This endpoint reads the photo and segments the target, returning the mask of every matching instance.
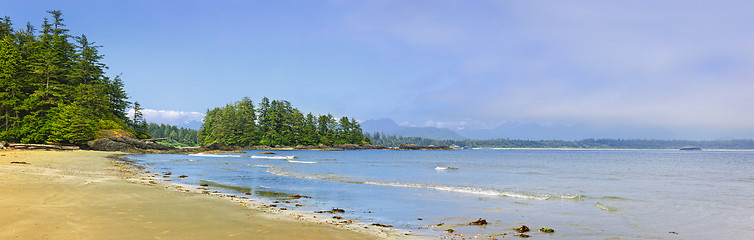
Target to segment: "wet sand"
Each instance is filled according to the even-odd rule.
[[[233,202],[205,195],[165,190],[158,187],[127,182],[128,173],[112,159],[106,157],[115,153],[109,152],[77,151],[0,151],[0,239],[377,239],[377,236],[339,229],[331,225],[292,220],[240,206]],[[19,164],[10,162],[25,162],[29,164]]]

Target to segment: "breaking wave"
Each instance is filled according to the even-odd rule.
[[[297,163],[312,164],[317,163],[319,162],[313,161],[300,161],[292,160],[288,160],[288,162],[293,163]]]
[[[279,170],[271,167],[267,172],[275,175],[299,178],[350,183],[395,187],[425,189],[430,189],[440,191],[452,192],[466,194],[481,195],[486,196],[507,197],[524,199],[537,200],[561,199],[570,200],[578,200],[585,197],[584,195],[550,194],[542,194],[521,192],[492,189],[488,189],[476,187],[450,186],[402,183],[394,183],[370,181],[359,181],[343,177],[339,177],[330,175],[318,175],[304,174]]]
[[[250,158],[263,159],[270,159],[283,160],[294,159],[297,157],[293,156],[264,156],[252,155],[254,156],[250,156]]]
[[[469,194],[489,196],[507,197],[525,199],[537,200],[560,199],[570,199],[577,200],[586,196],[580,195],[542,194],[519,192],[498,190],[496,189],[489,189],[474,187],[453,186],[435,185],[416,184],[394,183],[374,182],[368,181],[363,184],[410,188],[417,188],[430,189],[442,191]]]
[[[240,155],[228,155],[212,154],[198,153],[196,154],[189,154],[189,156],[209,157],[243,157]]]

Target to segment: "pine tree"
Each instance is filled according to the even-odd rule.
[[[23,83],[20,76],[23,73],[21,67],[22,63],[21,54],[14,43],[11,35],[5,35],[0,42],[0,125],[4,131],[0,133],[0,138],[11,140],[18,140],[17,134],[13,131],[18,125],[20,120],[19,107],[23,99]]]
[[[49,134],[47,140],[51,142],[76,144],[80,145],[94,139],[95,135],[95,130],[91,118],[83,113],[86,112],[79,104],[72,104],[70,105],[62,105],[57,108],[53,109],[53,116],[50,121],[45,130]]]

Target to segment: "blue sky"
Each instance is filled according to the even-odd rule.
[[[101,45],[109,75],[121,74],[132,100],[139,101],[153,119],[198,118],[204,111],[248,96],[257,101],[263,97],[289,100],[302,111],[353,117],[362,120],[389,117],[404,125],[457,128],[492,128],[505,122],[535,122],[543,124],[585,124],[597,126],[661,127],[677,130],[699,129],[754,136],[754,56],[754,2],[744,1],[377,1],[4,1],[0,6],[0,15],[10,16],[18,29],[28,21],[38,27],[50,8],[60,10],[73,34],[84,34]]]

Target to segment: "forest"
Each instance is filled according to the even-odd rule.
[[[415,137],[403,137],[376,132],[371,134],[365,132],[365,136],[371,139],[373,144],[382,145],[388,147],[398,147],[402,144],[414,144],[422,146],[434,145],[437,146],[454,146],[476,148],[567,148],[590,149],[678,149],[687,146],[694,146],[706,149],[754,149],[754,140],[748,140],[744,139],[736,140],[722,140],[704,141],[682,140],[663,140],[641,139],[587,139],[574,141],[554,140],[527,140],[505,139],[476,139],[454,140],[438,140]]]
[[[43,143],[48,142],[80,145],[94,139],[99,130],[108,129],[123,129],[146,138],[146,123],[139,113],[138,103],[134,103],[133,108],[137,110],[137,117],[131,121],[126,115],[127,108],[132,106],[124,89],[124,85],[119,76],[112,78],[105,76],[106,65],[101,62],[103,56],[99,52],[100,46],[83,35],[77,36],[70,35],[60,11],[53,10],[48,12],[52,18],[45,18],[39,30],[28,22],[24,28],[15,30],[10,18],[5,16],[0,23],[0,139],[5,141],[27,143]]]
[[[203,145],[214,143],[221,143],[234,146],[279,146],[316,145],[356,144],[369,143],[370,139],[364,137],[359,123],[346,117],[336,119],[331,114],[315,116],[311,113],[305,115],[297,109],[291,106],[290,102],[283,100],[270,100],[265,96],[256,108],[252,101],[247,97],[241,100],[221,108],[217,107],[206,112],[203,124],[198,133],[198,141]]]
[[[147,131],[149,135],[153,138],[167,138],[167,140],[158,142],[158,143],[169,146],[176,147],[194,147],[199,145],[197,141],[197,130],[185,128],[179,128],[175,126],[164,124],[149,123],[147,127]]]

